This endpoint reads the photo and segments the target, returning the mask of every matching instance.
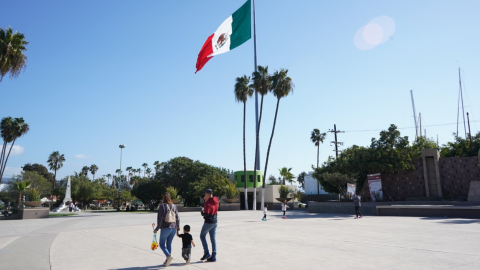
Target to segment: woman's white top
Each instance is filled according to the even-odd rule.
[[[288,207],[289,209],[289,207],[287,204],[283,203],[282,203],[282,211],[286,211]]]
[[[263,213],[266,214],[267,214],[267,207],[264,207]]]

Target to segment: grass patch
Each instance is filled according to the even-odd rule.
[[[49,213],[49,217],[57,217],[70,216],[79,215],[76,213]]]

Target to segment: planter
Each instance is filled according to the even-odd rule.
[[[223,202],[230,203],[234,203],[238,201],[240,199],[236,198],[230,199],[226,198],[221,200],[225,201]]]
[[[34,207],[38,207],[44,203],[41,201],[26,201],[22,203],[26,206]]]
[[[175,205],[176,204],[180,202],[180,199],[172,199],[172,201]]]
[[[283,203],[285,200],[288,202],[293,198],[276,198],[276,200]]]

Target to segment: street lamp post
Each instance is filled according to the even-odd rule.
[[[118,207],[117,211],[120,211],[120,207],[121,201],[120,202],[121,188],[121,183],[120,185],[121,180],[121,176],[122,170],[121,172],[122,165],[121,167],[122,159],[122,151],[125,146],[126,145],[122,144],[120,146],[119,144],[120,151],[121,149],[120,162],[119,176],[118,181],[118,198],[119,204],[118,202]]]

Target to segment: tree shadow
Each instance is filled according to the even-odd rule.
[[[425,220],[430,220],[434,221],[436,220],[439,222],[437,223],[450,224],[480,224],[480,219],[473,219],[461,218],[457,218],[451,217],[453,218],[445,217],[423,217],[420,219]]]

